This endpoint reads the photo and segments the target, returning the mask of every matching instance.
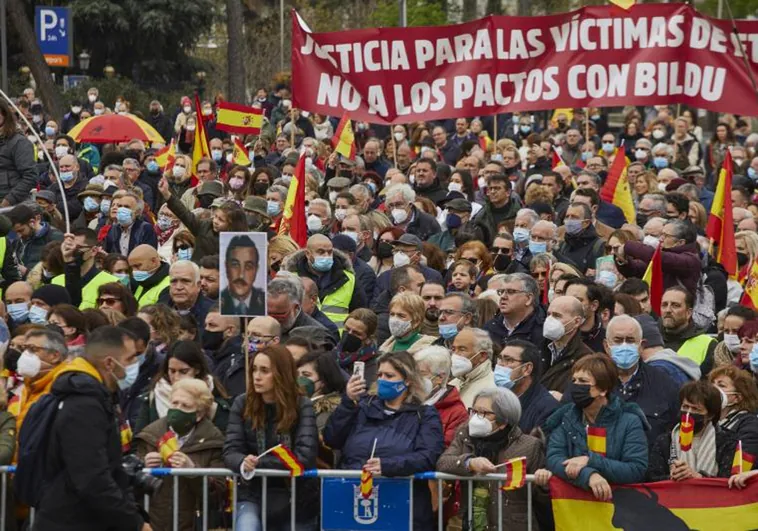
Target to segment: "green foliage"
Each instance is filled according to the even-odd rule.
[[[745,18],[749,16],[758,16],[758,4],[753,0],[722,0],[724,5],[723,9],[722,18],[729,19],[729,12],[725,3],[728,1],[735,19]],[[704,0],[706,1],[699,5],[697,9],[703,13],[714,17],[718,15],[718,6],[719,0]]]
[[[434,26],[447,24],[448,17],[444,7],[441,3],[428,0],[407,0],[407,26]],[[370,19],[370,25],[381,27],[391,27],[399,25],[399,2],[396,0],[379,0],[376,9]]]

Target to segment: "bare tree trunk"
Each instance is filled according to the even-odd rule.
[[[527,16],[531,15],[531,2],[528,0],[518,0],[518,16]]]
[[[48,112],[57,120],[61,120],[65,112],[62,98],[53,81],[51,71],[38,47],[34,30],[26,15],[24,2],[20,0],[8,0],[7,6],[10,25],[14,27],[18,35],[24,58],[30,69],[37,85],[37,90]]]
[[[244,50],[245,46],[243,32],[243,13],[241,0],[227,0],[226,4],[228,44],[227,55],[229,92],[228,97],[229,101],[240,103],[245,103],[245,75]]]

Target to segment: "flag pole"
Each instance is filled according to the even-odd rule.
[[[397,168],[398,166],[397,157],[397,153],[398,145],[396,140],[394,137],[390,139],[393,144],[393,153],[394,167]]]
[[[498,138],[498,116],[497,112],[494,116],[494,137],[493,144],[494,148],[493,151],[496,151],[496,147]]]
[[[245,375],[246,393],[250,391],[249,380],[250,379],[249,372],[250,365],[249,354],[249,338],[248,327],[249,317],[245,315],[245,332],[243,345],[243,351],[245,363]]]
[[[585,141],[588,142],[589,140],[589,108],[585,106]]]
[[[259,459],[264,456],[276,449],[283,446],[282,444],[279,444],[275,446],[270,448],[257,456],[258,460]]]
[[[292,110],[290,110],[290,120],[291,130],[290,135],[291,147],[295,149],[295,132],[296,126],[295,122],[292,118]]]
[[[726,5],[734,36],[739,48],[743,61],[743,63],[750,79],[755,96],[758,100],[758,86],[744,49],[742,42],[739,38],[739,33],[734,19],[729,0],[724,0]]]

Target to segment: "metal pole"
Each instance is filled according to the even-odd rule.
[[[290,505],[291,503],[290,512],[291,530],[296,530],[296,478],[294,475],[291,480],[291,498]]]
[[[284,71],[284,0],[280,0],[279,4],[280,10],[280,70]]]
[[[442,480],[437,479],[437,487],[438,509],[438,530],[443,530],[444,526],[443,503],[443,484]]]
[[[2,498],[0,501],[0,529],[5,529],[6,515],[6,506],[7,484],[7,473],[3,471],[2,476],[2,489],[1,494]]]
[[[399,0],[399,27],[407,27],[407,0]]]
[[[203,476],[202,481],[203,506],[202,507],[202,531],[208,531],[208,476]]]
[[[265,531],[267,530],[267,476],[263,475],[262,478],[262,501],[261,510],[262,530]]]
[[[723,0],[718,0],[717,13],[717,18],[721,19],[722,17],[723,19]]]
[[[174,475],[173,480],[173,531],[178,531],[179,527],[178,523],[179,513],[179,497],[178,493],[179,487],[179,477]]]
[[[8,92],[8,72],[7,49],[7,33],[6,0],[0,0],[0,31],[2,34],[0,40],[0,63],[2,63],[2,71],[0,77],[0,87],[4,92]]]

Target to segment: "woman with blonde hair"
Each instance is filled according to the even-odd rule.
[[[644,171],[636,177],[633,187],[633,199],[637,205],[644,195],[650,193],[655,193],[659,192],[658,183],[655,172],[650,171]]]
[[[186,191],[192,187],[191,183],[191,179],[193,167],[191,157],[183,154],[177,154],[174,163],[164,172],[164,176],[168,182],[171,195],[184,199]],[[160,206],[165,202],[162,195],[157,194],[156,199],[157,205]],[[194,196],[191,201],[185,201],[184,204],[190,210],[194,208]]]
[[[143,306],[139,311],[137,316],[148,324],[150,328],[150,341],[155,345],[156,351],[161,354],[165,353],[168,346],[174,339],[178,338],[181,331],[180,322],[180,316],[168,306],[164,304],[158,303],[158,304]]]
[[[704,206],[700,202],[690,201],[689,206],[688,218],[695,226],[704,231],[706,227],[708,215]]]
[[[272,278],[278,272],[282,261],[285,257],[299,250],[297,243],[288,236],[283,235],[281,236],[277,236],[271,239],[268,244],[268,267]]]
[[[422,335],[420,331],[423,324],[426,310],[424,300],[417,294],[406,291],[394,296],[389,305],[389,329],[392,336],[380,346],[379,351],[383,353],[402,351],[407,351],[412,354],[424,348],[433,344],[436,338],[432,336]]]

